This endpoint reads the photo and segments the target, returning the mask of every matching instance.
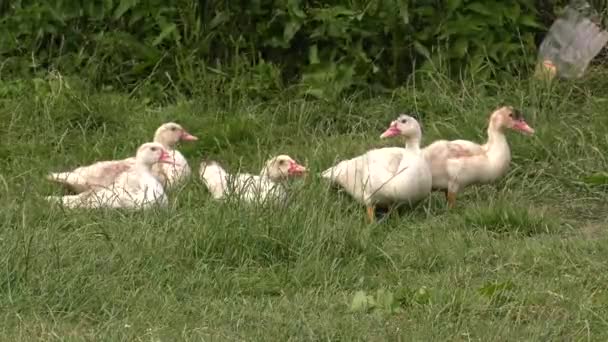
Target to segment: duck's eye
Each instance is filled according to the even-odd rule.
[[[286,163],[286,161],[284,160],[280,160],[279,163],[279,165],[285,165]]]
[[[172,131],[176,131],[177,129],[177,127],[171,127],[170,130]]]
[[[151,151],[156,152],[158,150],[157,147],[151,147]]]
[[[407,123],[407,119],[402,119],[399,121],[403,124],[406,124]]]
[[[512,112],[510,112],[509,115],[510,118],[513,118],[514,117],[514,113]]]

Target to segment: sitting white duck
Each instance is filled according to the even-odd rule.
[[[432,181],[429,167],[420,150],[420,142],[422,134],[420,126],[416,119],[408,115],[401,114],[380,137],[385,138],[401,135],[405,138],[406,148],[390,147],[370,150],[364,154],[349,160],[342,161],[333,167],[323,171],[322,176],[341,187],[354,198],[366,206],[368,219],[374,223],[376,206],[386,207],[395,204],[406,203],[411,205],[427,197],[431,190]]]
[[[466,140],[438,140],[424,148],[423,152],[430,165],[433,176],[433,190],[444,190],[449,208],[453,208],[456,200],[456,194],[468,185],[490,183],[504,176],[508,170],[511,159],[511,152],[505,134],[506,128],[522,132],[526,134],[534,134],[534,130],[525,121],[521,112],[510,106],[503,106],[494,111],[490,117],[487,131],[488,139],[486,143],[482,145]]]
[[[83,166],[67,172],[51,173],[47,176],[48,180],[60,183],[65,185],[75,192],[78,193],[96,188],[103,188],[113,183],[119,175],[135,166],[135,158],[132,157],[120,160],[102,161],[86,166]],[[186,159],[178,150],[174,149],[175,145],[182,140],[187,141],[193,141],[199,139],[190,134],[180,125],[176,123],[171,122],[161,125],[156,131],[154,137],[154,142],[160,143],[171,156],[174,160],[176,164],[154,164],[152,172],[167,189],[173,188],[185,180],[191,174],[191,170]]]
[[[304,175],[307,171],[306,167],[301,165],[288,155],[279,155],[268,160],[258,176],[247,173],[242,173],[234,175],[228,174],[216,161],[203,161],[200,165],[199,173],[201,179],[215,200],[223,200],[231,196],[236,196],[237,198],[246,202],[253,202],[262,203],[268,200],[286,200],[287,196],[283,182],[291,178]]]
[[[67,208],[137,208],[146,209],[155,204],[166,206],[168,202],[163,186],[152,173],[152,166],[157,163],[173,164],[173,160],[161,143],[145,143],[138,148],[134,166],[118,175],[114,181],[106,187],[87,190],[77,195],[61,196],[46,196],[47,201],[60,204]]]

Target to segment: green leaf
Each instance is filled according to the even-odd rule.
[[[113,0],[104,0],[103,2],[103,6],[105,11],[110,11],[112,9],[113,5]]]
[[[474,2],[468,5],[467,4],[467,8],[474,12],[481,14],[491,16],[495,14],[482,3],[478,2]]]
[[[138,2],[138,0],[120,0],[120,2],[114,12],[113,17],[116,20],[120,18],[129,10],[136,6]]]
[[[478,290],[480,294],[488,299],[492,304],[500,306],[504,305],[514,300],[514,294],[515,284],[509,280],[500,284],[496,282],[488,283],[482,287]]]
[[[492,282],[487,283],[482,287],[478,290],[480,294],[488,298],[491,298],[500,294],[504,292],[512,290],[515,288],[515,284],[510,280],[502,283]]]
[[[408,1],[406,0],[401,0],[400,3],[400,15],[402,19],[404,24],[407,25],[409,24],[409,16]]]
[[[413,43],[415,51],[422,55],[428,59],[431,57],[430,52],[426,47],[419,42],[418,41],[414,41],[414,43]]]
[[[355,74],[355,66],[352,64],[342,63],[338,66],[335,78],[336,87],[339,89],[339,92],[353,84],[353,77]]]
[[[327,34],[329,37],[341,39],[346,39],[350,38],[350,36],[347,32],[350,27],[349,26],[344,20],[335,20],[328,23],[328,27]]]
[[[505,17],[511,21],[515,23],[520,16],[521,14],[521,9],[520,5],[516,2],[513,2],[512,7],[505,7],[504,11],[503,12]]]
[[[317,44],[313,44],[309,49],[309,63],[314,65],[315,64],[319,64],[320,62],[320,60],[318,54],[318,48]]]
[[[324,37],[326,34],[326,29],[325,25],[319,25],[310,32],[309,37],[310,38],[312,39]]]
[[[129,26],[133,26],[134,25],[139,21],[148,16],[144,14],[143,15],[142,11],[134,11],[134,13],[131,13],[129,21]]]
[[[421,41],[426,41],[430,39],[433,34],[432,31],[433,29],[429,27],[426,27],[422,29],[415,32],[414,33],[413,35],[416,40]]]
[[[461,58],[467,53],[468,47],[468,39],[466,38],[461,37],[456,40],[450,49],[452,57]]]
[[[378,289],[376,295],[376,303],[379,308],[389,311],[389,312],[392,311],[394,302],[394,297],[392,292],[384,290],[385,289]]]
[[[591,185],[608,185],[608,172],[599,172],[592,175],[588,176],[584,178],[584,182]]]
[[[114,44],[114,42],[120,42],[120,44],[128,48],[131,54],[138,58],[144,59],[145,60],[152,64],[156,63],[160,58],[161,54],[159,50],[144,43],[139,39],[132,35],[128,33],[122,32],[109,32],[105,35],[102,35],[97,37],[102,43],[107,43]]]
[[[366,295],[365,291],[360,290],[356,292],[351,303],[350,309],[354,312],[361,311],[366,311],[370,309],[374,306],[375,306],[374,299],[370,296]]]
[[[220,25],[226,22],[230,19],[230,14],[222,11],[219,11],[209,23],[209,30],[213,30],[214,29]]]
[[[418,289],[414,295],[414,300],[419,304],[427,304],[430,302],[430,298],[431,298],[430,294],[426,287],[427,286],[423,286]]]
[[[530,15],[522,15],[519,19],[519,24],[525,26],[537,28],[542,29],[543,27],[536,19],[534,16]]]
[[[445,26],[442,32],[438,37],[440,39],[444,39],[454,35],[460,36],[476,34],[479,32],[484,31],[483,34],[489,34],[486,28],[487,24],[487,20],[481,20],[474,18],[468,17],[458,18],[458,19],[449,21]]]
[[[63,25],[65,25],[65,23],[64,16],[54,8],[50,8],[48,9],[48,13],[52,18],[52,19],[59,22]]]
[[[177,27],[175,23],[171,23],[169,24],[164,26],[162,29],[161,33],[156,37],[152,43],[152,46],[156,46],[161,43],[164,39],[176,31]]]
[[[287,3],[289,13],[300,19],[305,19],[306,15],[304,11],[300,8],[300,0],[288,0],[288,5]]]
[[[339,5],[331,8],[330,11],[333,15],[334,17],[341,16],[355,16],[356,14],[356,12],[343,6]]]
[[[462,5],[463,0],[446,0],[446,7],[448,11],[448,12],[452,12]]]
[[[430,6],[415,6],[413,10],[415,14],[421,17],[434,17],[436,12],[434,7]]]
[[[309,95],[314,97],[318,99],[326,99],[324,90],[319,88],[310,88],[305,91],[306,96],[307,95]]]
[[[493,44],[488,44],[487,51],[488,56],[497,61],[499,60],[498,55],[499,52],[501,48],[501,44],[497,43],[491,43]]]
[[[286,44],[283,40],[273,36],[263,41],[263,44],[266,46],[270,46],[276,48],[278,47],[283,48],[289,48],[289,44]]]
[[[93,1],[83,4],[83,10],[85,15],[90,17],[94,17],[95,13],[95,5]]]
[[[289,21],[288,21],[284,28],[283,37],[284,41],[287,43],[291,41],[291,40],[299,30],[301,28],[301,24],[299,21],[291,20]]]
[[[418,16],[425,17],[432,17],[435,15],[436,11],[434,7],[430,6],[422,6],[418,7],[415,7],[414,11]]]
[[[515,51],[519,51],[521,49],[521,45],[517,43],[505,43],[502,49],[505,53],[510,53]]]

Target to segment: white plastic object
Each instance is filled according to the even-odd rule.
[[[539,65],[552,78],[556,76],[567,79],[580,78],[584,73],[592,59],[598,54],[608,41],[608,32],[600,28],[598,15],[586,1],[572,1],[565,9],[564,13],[554,22],[540,46],[538,55]]]

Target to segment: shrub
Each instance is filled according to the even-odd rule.
[[[442,60],[455,74],[464,70],[488,77],[532,63],[535,56],[535,35],[542,27],[533,0],[500,1],[496,0],[370,0],[343,0],[332,2],[290,0],[222,1],[179,0],[174,2],[155,0],[28,1],[17,0],[1,10],[0,51],[7,58],[4,71],[20,75],[50,68],[84,74],[99,85],[113,85],[132,89],[144,79],[168,81],[185,92],[199,74],[212,74],[222,79],[247,73],[251,81],[250,90],[260,93],[288,84],[299,84],[302,93],[325,98],[333,97],[354,86],[371,85],[393,87],[403,83],[415,68],[425,68]]]

